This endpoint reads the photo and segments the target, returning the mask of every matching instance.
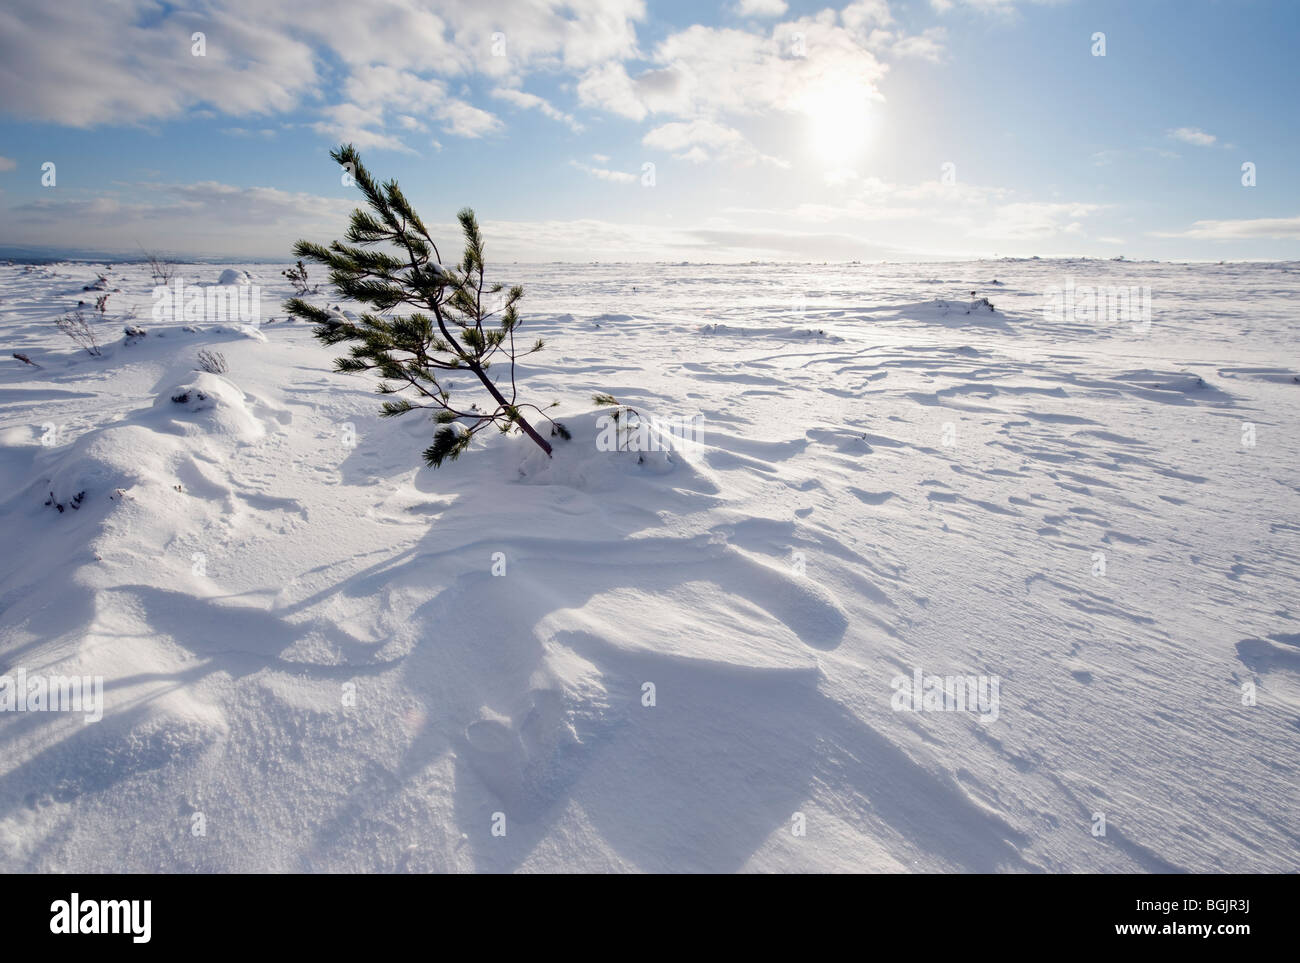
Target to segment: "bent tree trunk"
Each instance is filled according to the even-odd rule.
[[[550,457],[552,457],[552,448],[548,441],[541,436],[522,415],[517,415],[516,422],[529,437]],[[476,364],[472,364],[471,368],[482,383],[499,405],[508,408],[513,407],[506,400],[483,370]]]

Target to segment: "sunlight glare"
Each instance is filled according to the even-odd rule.
[[[803,111],[807,118],[808,142],[811,151],[829,167],[841,167],[858,158],[867,146],[870,120],[867,89],[860,84],[850,81],[827,84],[810,94],[804,102]]]

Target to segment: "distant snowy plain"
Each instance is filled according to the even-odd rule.
[[[525,285],[522,333],[549,341],[519,372],[520,397],[556,408],[573,433],[548,464],[525,438],[488,435],[463,460],[434,471],[419,461],[433,428],[420,413],[380,420],[373,380],[331,373],[334,354],[284,315],[282,265],[239,265],[261,289],[262,325],[154,322],[148,272],[140,265],[0,265],[0,672],[103,677],[103,720],[68,713],[0,711],[0,864],[12,871],[1295,871],[1300,853],[1300,265],[1018,261],[910,265],[497,265],[497,278]],[[661,420],[697,418],[699,440],[656,458],[596,449],[598,390]],[[1044,292],[1067,285],[1151,287],[1150,325],[1044,313]],[[919,675],[997,680],[997,711],[915,711],[899,701]],[[53,328],[103,270],[110,293],[102,357],[91,358]],[[225,354],[225,376],[194,371],[200,347]],[[216,282],[221,267],[182,265],[186,283]],[[457,380],[463,401],[482,400],[469,378]],[[123,338],[128,307],[145,336]]]

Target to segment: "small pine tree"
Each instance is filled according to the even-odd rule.
[[[298,260],[296,266],[282,272],[282,276],[289,280],[293,288],[295,296],[301,297],[315,293],[315,289],[309,284],[307,269],[302,260]]]
[[[324,310],[296,297],[284,302],[287,313],[316,325],[315,335],[324,345],[349,344],[349,355],[335,360],[335,371],[346,372],[377,371],[381,379],[378,392],[396,397],[381,404],[382,416],[397,416],[418,408],[433,409],[440,426],[423,458],[434,468],[466,451],[475,433],[491,425],[505,433],[518,428],[550,456],[551,445],[522,414],[530,408],[551,424],[550,436],[569,437],[567,430],[535,405],[517,403],[515,359],[542,350],[544,343],[538,338],[528,350],[516,351],[515,333],[520,324],[516,306],[524,294],[521,286],[485,285],[483,240],[473,211],[467,207],[457,214],[466,242],[461,264],[445,267],[435,242],[393,179],[379,185],[363,165],[353,144],[332,150],[331,157],[352,176],[371,209],[354,209],[345,239],[326,246],[300,239],[294,247],[294,256],[329,267],[329,281],[343,298],[371,306],[355,321],[340,313]],[[447,372],[468,372],[477,378],[494,402],[492,408],[463,410],[452,404]],[[509,399],[494,381],[488,371],[498,354],[509,366]],[[415,309],[407,315],[392,314],[403,305]],[[390,245],[397,253],[375,249],[380,245]],[[401,391],[414,392],[415,398],[397,396]],[[495,309],[488,301],[500,297]]]

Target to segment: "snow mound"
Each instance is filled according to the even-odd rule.
[[[778,339],[793,340],[813,339],[829,342],[841,342],[843,339],[822,329],[785,326],[758,328],[744,328],[732,326],[722,323],[703,324],[698,330],[700,334],[713,335],[727,335],[753,337],[759,336]]]
[[[118,458],[111,445],[98,445],[95,450],[70,453],[57,467],[48,480],[48,498],[43,504],[60,512],[80,511],[83,507],[97,502],[109,494],[132,485],[136,479],[129,474],[131,469]]]
[[[196,372],[192,380],[163,392],[154,403],[154,411],[166,420],[173,429],[185,434],[208,433],[230,436],[249,443],[265,435],[265,428],[250,410],[244,392],[223,376],[204,372]]]
[[[160,479],[168,474],[167,465],[173,454],[171,446],[159,443],[159,435],[139,425],[118,425],[82,435],[65,450],[59,449],[57,460],[49,467],[41,493],[47,496],[46,506],[64,513],[71,511],[83,512],[92,506],[97,516],[106,511],[111,501],[118,501],[128,492],[150,479]]]
[[[216,285],[245,285],[252,284],[253,280],[250,274],[246,270],[228,269],[224,269],[219,277]]]
[[[260,325],[241,323],[234,323],[230,324],[216,324],[205,326],[189,326],[185,329],[193,333],[211,333],[224,334],[228,333],[237,334],[254,341],[267,342],[267,337],[260,331]]]
[[[570,486],[582,490],[605,490],[617,487],[621,478],[631,475],[664,475],[679,471],[697,475],[701,471],[689,459],[699,444],[692,439],[691,424],[657,418],[628,409],[603,408],[559,419],[572,436],[568,439],[552,437],[553,456],[549,457],[528,438],[514,438],[521,447],[517,465],[519,479],[529,484]]]
[[[937,298],[933,303],[941,315],[960,313],[968,315],[975,314],[997,314],[996,310],[993,304],[986,298],[977,298],[968,303],[952,302]]]
[[[135,499],[155,500],[157,493],[175,489],[178,465],[193,463],[195,443],[208,439],[224,439],[229,443],[251,443],[264,436],[266,428],[250,409],[244,393],[223,377],[199,371],[192,380],[162,393],[152,407],[129,414],[124,421],[87,432],[65,446],[41,451],[37,493],[48,510],[103,519],[116,504]]]

